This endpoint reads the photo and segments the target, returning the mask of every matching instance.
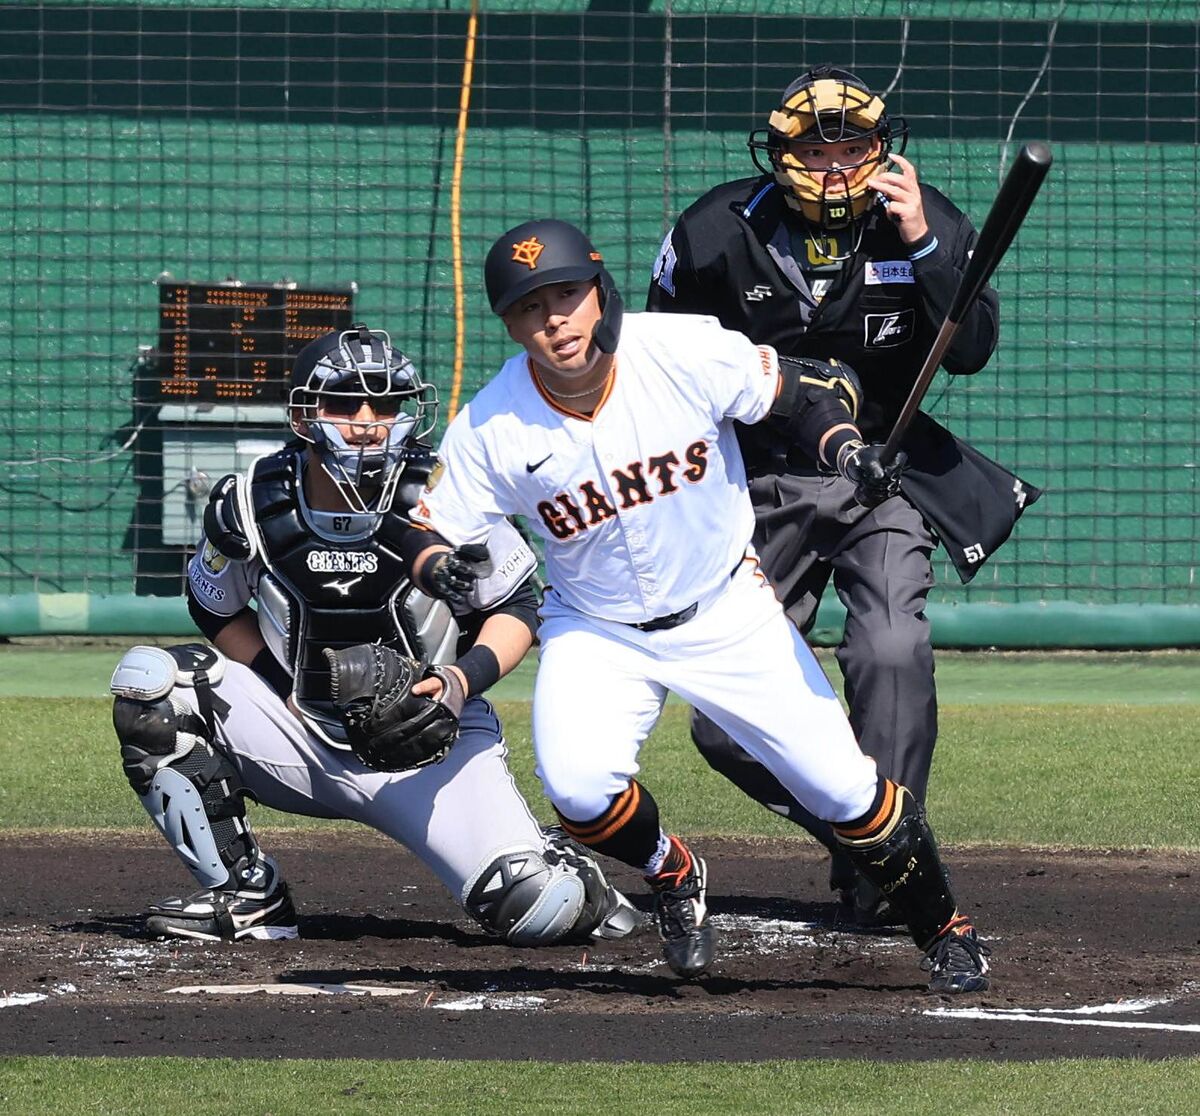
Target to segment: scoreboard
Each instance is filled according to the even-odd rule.
[[[293,284],[255,285],[232,282],[211,284],[180,282],[165,276],[159,279],[159,339],[153,375],[141,394],[146,403],[209,405],[229,404],[282,406],[287,400],[291,364],[296,354],[311,340],[333,330],[350,328],[355,287],[302,288]]]
[[[212,483],[225,474],[244,470],[257,456],[279,449],[290,435],[285,414],[292,365],[298,352],[315,337],[351,327],[357,284],[302,287],[294,283],[187,282],[164,273],[158,277],[159,324],[157,345],[146,347],[135,371],[135,395],[139,403],[156,409],[157,421],[145,439],[138,469],[162,508],[157,538],[148,537],[146,554],[154,555],[156,548],[179,547],[184,560],[199,539],[203,509]]]

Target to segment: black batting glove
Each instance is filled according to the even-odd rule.
[[[211,488],[203,516],[204,535],[217,551],[227,558],[242,561],[252,556],[253,549],[245,523],[244,515],[239,503],[237,492],[237,475],[231,474],[225,476]]]
[[[491,573],[491,559],[486,546],[479,544],[469,544],[439,554],[433,559],[424,576],[433,596],[443,599],[460,610],[470,608],[468,598],[480,577],[485,577]]]
[[[884,445],[880,443],[864,444],[860,442],[852,442],[847,445],[839,455],[838,472],[855,486],[855,499],[862,507],[873,508],[899,493],[901,475],[908,462],[907,455],[899,450],[891,461],[884,462],[882,455]]]

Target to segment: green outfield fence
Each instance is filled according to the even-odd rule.
[[[481,259],[496,233],[533,215],[557,215],[588,227],[632,305],[640,305],[660,239],[680,209],[717,181],[753,172],[743,142],[796,72],[823,60],[848,65],[887,95],[890,110],[909,119],[918,170],[981,223],[1006,166],[1023,140],[1048,140],[1056,157],[1051,176],[995,280],[1002,299],[1002,342],[989,368],[969,381],[936,380],[927,407],[937,418],[1047,492],[968,588],[941,562],[931,610],[937,642],[961,646],[1200,646],[1197,330],[1200,4],[1063,0],[750,0],[479,3],[459,195],[454,172],[471,5],[369,0],[267,0],[0,5],[0,580],[0,633],[187,631],[181,575],[206,476],[282,436],[276,412],[238,404],[227,423],[159,407],[143,390],[158,368],[158,278],[356,288],[355,313],[387,328],[447,397],[456,358],[454,230],[460,226],[465,282],[463,393],[477,389],[509,349],[482,296]],[[822,613],[822,637],[835,640],[839,617],[832,605]]]

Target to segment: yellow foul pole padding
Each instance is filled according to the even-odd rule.
[[[456,416],[460,400],[465,351],[465,307],[461,226],[461,190],[478,18],[478,0],[472,0],[467,29],[456,136],[451,196],[451,226],[455,311],[455,345],[452,386],[447,416],[448,422]]]

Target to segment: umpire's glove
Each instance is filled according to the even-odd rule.
[[[892,460],[885,463],[882,458],[883,443],[866,444],[856,441],[847,444],[839,455],[838,472],[855,486],[855,500],[864,507],[873,508],[900,492],[900,477],[908,462],[907,455],[902,451],[898,451]]]

